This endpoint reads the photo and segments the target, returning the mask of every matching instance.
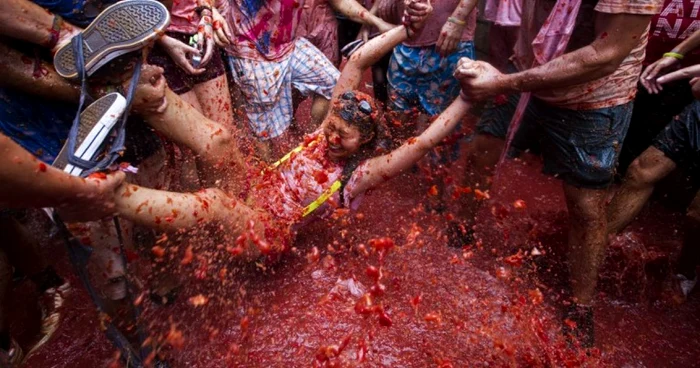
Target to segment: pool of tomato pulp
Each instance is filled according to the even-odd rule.
[[[700,347],[700,299],[695,295],[681,305],[665,297],[664,286],[680,247],[682,216],[660,204],[655,205],[621,237],[612,242],[600,280],[595,323],[598,349],[588,352],[568,347],[561,334],[561,310],[566,298],[567,279],[565,261],[567,217],[559,182],[541,175],[539,162],[530,160],[505,162],[475,216],[477,242],[461,249],[447,246],[445,231],[448,215],[429,210],[435,191],[432,180],[420,171],[409,172],[367,194],[358,211],[349,213],[340,211],[328,219],[311,224],[298,235],[293,249],[278,262],[243,266],[233,261],[214,235],[202,230],[195,235],[160,238],[166,254],[154,261],[148,248],[133,254],[130,270],[146,283],[152,274],[167,272],[183,282],[177,300],[169,306],[156,305],[148,298],[139,298],[143,313],[141,322],[171,367],[291,367],[314,366],[359,367],[580,366],[647,367],[696,365]],[[79,367],[118,366],[114,349],[102,332],[96,311],[76,278],[70,273],[62,243],[53,241],[45,249],[76,288],[65,304],[62,323],[54,338],[26,362],[28,367]],[[26,344],[37,331],[38,312],[28,307],[37,295],[25,281],[15,287],[12,330]]]

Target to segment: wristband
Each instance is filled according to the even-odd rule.
[[[455,17],[449,16],[451,17],[448,17],[447,21],[454,24],[462,26],[466,25],[466,21],[461,20]]]
[[[63,21],[61,17],[55,14],[53,21],[52,27],[49,31],[50,35],[49,41],[47,43],[45,47],[51,50],[56,46],[59,40],[61,26]]]
[[[669,57],[674,58],[678,60],[682,60],[684,57],[684,55],[680,53],[674,52],[668,52],[663,54],[663,57]]]

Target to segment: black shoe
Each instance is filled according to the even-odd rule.
[[[563,320],[563,332],[570,347],[580,346],[582,348],[594,348],[595,341],[593,310],[591,306],[580,305],[573,303],[567,307],[564,313]]]

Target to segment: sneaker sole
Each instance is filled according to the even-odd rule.
[[[152,0],[128,0],[119,2],[106,8],[86,29],[82,31],[86,73],[89,77],[103,65],[121,55],[141,49],[161,34],[170,22],[170,15],[166,7],[159,2]],[[72,44],[69,42],[61,47],[54,56],[54,66],[59,75],[68,79],[75,79],[79,78],[78,72],[75,65],[76,56],[73,51]]]
[[[99,151],[108,135],[119,119],[126,108],[126,99],[118,93],[111,93],[99,99],[85,109],[81,114],[76,143],[76,149],[75,156],[85,160],[92,160]],[[63,170],[72,175],[79,176],[84,170],[68,163],[68,144],[66,143],[61,150],[55,160],[52,166]]]

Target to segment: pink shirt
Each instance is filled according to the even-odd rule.
[[[340,59],[338,43],[338,23],[336,17],[335,12],[327,0],[307,0],[303,8],[302,15],[298,27],[297,36],[302,37],[307,39],[322,52],[335,65],[340,65]]]
[[[307,141],[311,142],[301,151],[291,156],[288,160],[266,174],[260,184],[255,188],[254,197],[257,205],[265,209],[279,220],[291,224],[299,224],[304,222],[301,216],[305,207],[314,201],[336,181],[340,179],[344,164],[327,159],[327,143],[320,130],[307,137]],[[358,179],[366,171],[364,162],[356,169],[344,188],[345,208],[356,209],[362,198],[361,194],[352,199],[351,195]],[[321,217],[331,213],[334,206],[339,204],[339,194],[337,192],[312,214],[312,218]]]
[[[636,94],[637,81],[641,71],[647,40],[648,29],[640,37],[637,45],[623,61],[616,71],[605,77],[570,87],[558,88],[537,92],[535,96],[555,106],[577,110],[597,109],[616,106],[632,101]],[[566,50],[569,52],[590,44],[596,37],[594,26],[595,12],[614,14],[624,13],[628,14],[653,15],[660,11],[663,0],[603,0],[597,1],[583,0],[576,21],[574,30]],[[556,2],[552,0],[523,0],[523,11],[519,37],[514,49],[515,54],[513,60],[520,71],[532,68],[534,58],[532,43]]]
[[[242,58],[265,61],[276,61],[285,57],[293,50],[297,27],[305,0],[230,0],[230,11],[228,17],[232,32],[234,37],[232,46],[226,49],[231,55]]]
[[[492,22],[497,25],[502,26],[520,26],[521,16],[522,0],[487,0],[485,4],[484,15],[485,19]]]
[[[195,11],[197,4],[197,0],[174,0],[170,12],[171,18],[171,22],[166,31],[182,33],[191,35],[197,33],[197,29],[200,18]],[[217,0],[215,4],[217,8],[223,14],[228,11],[228,0]]]

